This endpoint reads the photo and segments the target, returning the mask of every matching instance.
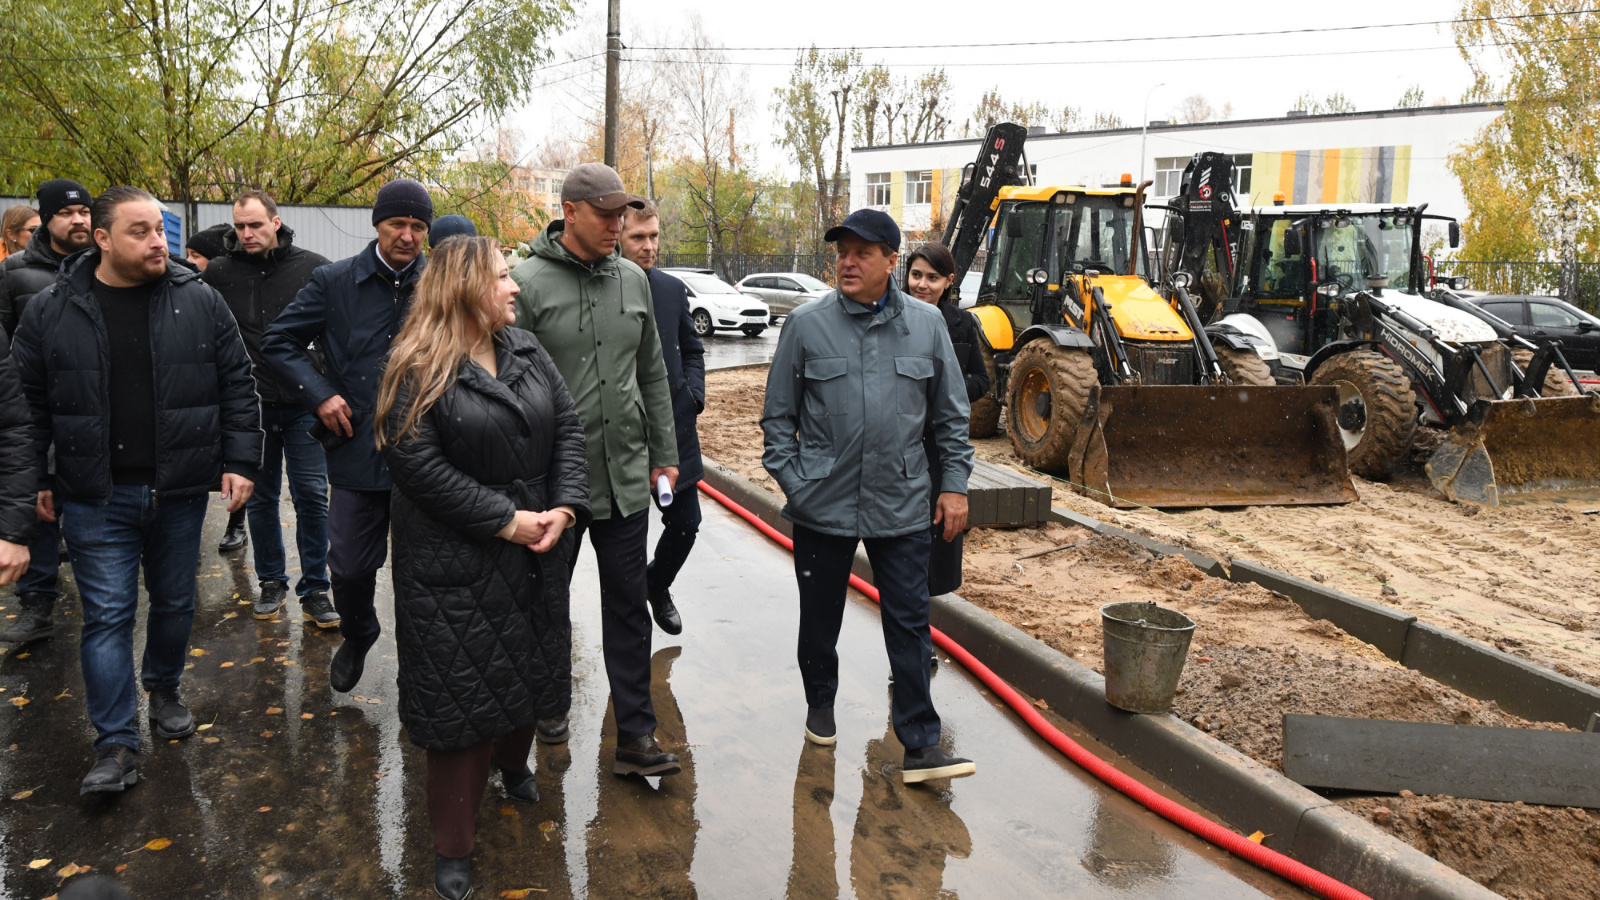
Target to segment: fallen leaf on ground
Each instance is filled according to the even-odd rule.
[[[15,659],[23,659],[28,658],[31,654],[31,652],[25,651],[14,656]]]
[[[386,773],[375,773],[373,776],[374,779],[381,779],[386,777]]]
[[[80,866],[75,863],[71,863],[57,871],[58,877],[64,880],[78,874],[93,870],[91,866]]]
[[[286,660],[283,665],[290,666],[295,666],[299,664],[295,661],[291,660]]]
[[[233,661],[228,661],[220,664],[220,668],[225,668],[232,667],[235,665]]]
[[[70,689],[66,689],[60,694],[53,698],[57,700],[72,696],[70,695]]]
[[[264,813],[268,812],[272,810],[272,806],[263,806],[258,808],[257,813]]]
[[[165,837],[153,839],[142,846],[142,849],[153,851],[157,851],[165,849],[172,844],[171,840]]]
[[[18,801],[24,800],[33,795],[33,794],[38,788],[21,791],[12,795],[10,799]]]
[[[229,612],[224,614],[222,618],[224,620],[230,619],[235,617],[239,614],[235,611],[233,612]]]
[[[548,820],[539,824],[539,829],[543,834],[545,840],[550,841],[549,833],[555,829],[556,825],[553,821]]]
[[[309,720],[314,718],[314,714],[310,713],[304,713],[299,717],[304,720]]]
[[[1201,663],[1208,663],[1214,661],[1213,657],[1205,656],[1197,657],[1195,661]]]
[[[515,817],[519,814],[514,807],[508,805],[500,807],[500,813],[502,816]]]
[[[1257,830],[1248,837],[1250,841],[1257,844],[1261,844],[1264,840],[1267,834],[1259,830]]]
[[[1047,710],[1049,707],[1046,701],[1039,699],[1033,701],[1034,706],[1041,710]]]
[[[43,868],[51,863],[53,859],[47,858],[43,858],[39,859],[35,859],[28,864],[28,868],[36,870],[37,869]]]
[[[128,864],[119,864],[114,871],[119,874],[128,868]]]
[[[370,698],[365,701],[371,705],[377,705],[382,703],[382,700],[379,698]]]
[[[260,663],[265,661],[265,657],[255,657],[250,660],[250,664]]]
[[[24,706],[30,703],[29,699],[25,697],[17,697],[11,699],[9,702],[14,705],[19,707]]]
[[[530,893],[536,892],[541,893],[548,893],[548,889],[534,888],[523,888],[521,889],[511,889],[503,890],[499,896],[504,900],[521,900],[528,897]]]
[[[271,715],[280,714],[283,712],[282,708],[276,707],[268,707],[266,710],[266,714]]]
[[[209,729],[213,727],[213,723],[208,723],[197,726],[197,731],[204,731]]]
[[[266,876],[262,879],[262,883],[269,886],[277,882],[281,877],[279,873],[275,873]]]
[[[352,695],[351,698],[353,701],[358,702],[365,703],[367,699],[363,696],[357,695]]]
[[[201,648],[192,648],[189,654],[195,657],[200,657],[207,655],[208,651]]]
[[[203,738],[203,743],[215,743],[220,741],[220,738],[214,737],[207,737]]]
[[[260,735],[264,738],[269,738],[273,737],[274,732],[270,731],[263,731]]]

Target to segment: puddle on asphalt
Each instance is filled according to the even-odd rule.
[[[1298,897],[1305,895],[1178,831],[1070,766],[948,660],[933,680],[947,748],[978,761],[978,775],[930,787],[901,785],[895,769],[903,752],[888,724],[888,669],[876,614],[865,601],[849,604],[840,644],[839,743],[833,750],[809,746],[801,733],[805,706],[794,657],[797,611],[789,557],[707,500],[700,542],[674,593],[687,625],[681,640],[655,633],[653,693],[663,745],[682,755],[683,774],[663,780],[622,779],[609,774],[614,737],[607,712],[592,551],[584,550],[574,584],[574,703],[570,744],[537,747],[535,766],[543,799],[536,807],[508,803],[492,782],[480,812],[474,868],[478,897],[532,888],[526,897],[915,898],[1052,896],[1170,898]],[[253,598],[247,564],[214,555],[215,514],[201,564],[201,596],[185,693],[207,730],[184,742],[146,744],[139,784],[113,801],[79,799],[76,785],[92,759],[77,662],[76,603],[65,633],[0,660],[0,699],[26,692],[30,705],[0,704],[0,797],[37,789],[23,800],[0,800],[0,897],[33,900],[57,891],[56,870],[72,862],[118,878],[141,898],[406,898],[431,896],[432,852],[422,789],[424,755],[404,737],[397,720],[392,639],[374,649],[365,678],[351,695],[332,696],[325,675],[338,639],[292,619],[257,624],[238,600]],[[173,842],[160,852],[138,849],[160,836]],[[392,634],[392,612],[380,597],[386,632]]]

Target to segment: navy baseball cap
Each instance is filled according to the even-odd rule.
[[[842,223],[829,229],[824,236],[825,242],[834,243],[847,233],[852,233],[864,240],[887,245],[890,253],[898,253],[901,245],[901,235],[899,227],[892,217],[882,211],[866,208],[851,212]]]

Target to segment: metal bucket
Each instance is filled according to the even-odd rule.
[[[1149,602],[1120,602],[1102,606],[1104,672],[1106,699],[1112,706],[1135,713],[1166,713],[1171,706],[1196,624],[1185,615]]]

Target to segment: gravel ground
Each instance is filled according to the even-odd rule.
[[[1157,557],[1131,542],[1053,523],[1037,529],[977,529],[967,536],[963,596],[1097,671],[1102,666],[1098,607],[1110,601],[1151,600],[1191,616],[1198,628],[1173,712],[1266,765],[1280,765],[1282,715],[1298,713],[1461,724],[1562,729],[1563,725],[1527,722],[1409,670],[1264,588],[1207,577],[1181,557]],[[1114,510],[1056,486],[1056,504],[1228,561],[1235,554],[1393,606],[1600,685],[1600,589],[1592,578],[1597,519],[1560,506],[1477,511],[1444,502],[1413,469],[1388,486],[1357,481],[1361,501],[1341,507],[1191,510],[1176,518],[1149,511]],[[1341,804],[1509,898],[1600,898],[1600,812],[1433,797],[1341,797]],[[766,370],[711,372],[700,430],[704,454],[775,492],[777,486],[761,468],[759,419]],[[1002,437],[978,442],[981,453],[1003,463],[1011,452]]]

